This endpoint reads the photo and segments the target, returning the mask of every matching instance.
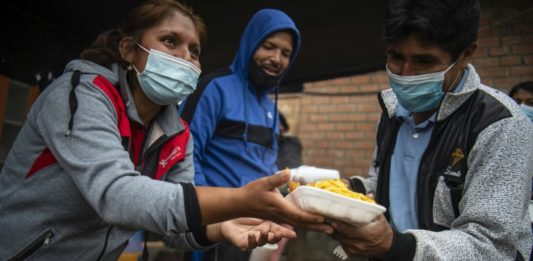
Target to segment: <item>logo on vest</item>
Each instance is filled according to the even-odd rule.
[[[452,162],[451,166],[453,167],[461,160],[465,157],[464,154],[461,149],[457,148],[456,148],[452,154]]]
[[[162,159],[159,163],[164,169],[170,160],[171,161],[177,157],[181,156],[181,148],[179,147],[175,147],[172,151],[166,158]]]

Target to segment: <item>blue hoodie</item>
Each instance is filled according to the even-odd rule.
[[[293,62],[300,46],[300,34],[293,21],[284,13],[278,10],[264,9],[255,14],[246,27],[240,41],[239,49],[230,67],[218,71],[204,77],[199,82],[196,92],[186,99],[180,108],[183,117],[189,124],[194,140],[195,185],[203,185],[225,187],[240,187],[256,179],[273,174],[277,169],[275,164],[278,146],[275,138],[279,132],[277,124],[277,111],[276,104],[270,99],[268,91],[258,92],[249,80],[248,67],[256,50],[264,40],[277,31],[287,30],[293,33],[293,51],[290,58],[289,68]]]

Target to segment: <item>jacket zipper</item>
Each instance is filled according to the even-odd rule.
[[[9,259],[9,261],[13,261],[24,260],[30,257],[39,250],[46,248],[49,245],[50,241],[55,235],[51,230],[47,230],[44,234],[41,235],[29,245],[26,247],[20,252],[13,257],[14,258]]]

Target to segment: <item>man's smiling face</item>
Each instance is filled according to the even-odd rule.
[[[259,46],[253,56],[252,60],[263,70],[265,74],[274,77],[279,76],[288,67],[293,49],[293,37],[291,33],[286,31],[281,31],[271,35]]]

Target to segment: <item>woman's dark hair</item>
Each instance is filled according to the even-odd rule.
[[[435,44],[451,55],[452,59],[456,60],[460,55],[469,45],[477,40],[480,14],[479,0],[390,0],[386,13],[386,17],[384,29],[384,38],[388,44],[394,44],[408,36],[414,34],[418,36],[422,43],[429,44]]]
[[[511,98],[515,98],[513,96],[520,90],[524,90],[528,92],[533,93],[533,81],[525,81],[527,82],[523,82],[516,85],[510,90],[509,95]]]
[[[177,11],[189,17],[195,26],[201,44],[205,43],[207,39],[206,27],[203,21],[199,16],[195,15],[192,9],[181,4],[174,0],[149,0],[131,11],[121,25],[116,29],[100,34],[92,45],[81,53],[81,58],[91,61],[104,66],[107,66],[113,63],[118,63],[125,67],[129,64],[123,59],[119,52],[119,44],[122,39],[126,37],[131,37],[136,40],[139,41],[146,30],[157,25]]]

